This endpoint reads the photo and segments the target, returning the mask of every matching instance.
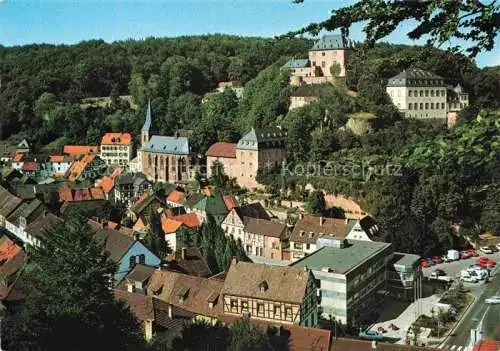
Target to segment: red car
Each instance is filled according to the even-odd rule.
[[[439,256],[432,256],[432,258],[431,258],[434,263],[437,264],[442,263],[442,258]]]
[[[469,249],[468,251],[470,255],[470,257],[477,257],[478,255],[475,249]]]

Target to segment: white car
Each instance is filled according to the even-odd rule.
[[[491,254],[494,252],[488,247],[480,247],[480,249],[479,250],[485,254]]]
[[[479,282],[478,281],[478,279],[474,277],[470,276],[463,276],[460,278],[462,282],[475,283]]]
[[[490,304],[500,304],[500,296],[492,296],[492,297],[485,299],[485,303]]]
[[[500,250],[500,243],[498,243],[494,246],[498,247],[496,248]]]

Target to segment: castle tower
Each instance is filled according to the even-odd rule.
[[[152,120],[151,113],[151,107],[150,98],[148,101],[148,105],[146,114],[146,118],[143,126],[141,132],[141,149],[145,148],[149,140],[149,135],[151,127]]]

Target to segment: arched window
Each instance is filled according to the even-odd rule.
[[[408,109],[411,110],[412,110],[413,104],[411,103],[408,104]]]
[[[422,110],[424,108],[424,104],[422,103],[420,103],[420,109]]]

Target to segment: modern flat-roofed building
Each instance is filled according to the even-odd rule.
[[[380,288],[385,286],[386,266],[393,256],[393,249],[390,243],[375,242],[359,240],[346,240],[342,238],[319,238],[317,245],[319,249],[298,261],[291,264],[292,267],[306,267],[312,270],[315,279],[319,281],[320,291],[320,313],[323,318],[333,317],[343,324],[354,325],[358,323],[362,310],[369,305],[371,299]]]

